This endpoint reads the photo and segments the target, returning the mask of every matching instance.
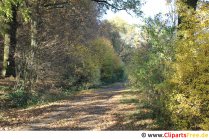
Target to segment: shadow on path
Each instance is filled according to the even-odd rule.
[[[44,105],[21,110],[15,110],[7,112],[3,117],[11,120],[7,121],[1,120],[1,124],[0,130],[152,130],[156,129],[155,122],[150,115],[151,111],[147,109],[140,109],[137,102],[140,99],[138,95],[130,93],[130,91],[126,90],[123,86],[119,85],[120,86],[108,87],[92,91],[83,91],[70,99]],[[127,100],[132,100],[130,102]]]

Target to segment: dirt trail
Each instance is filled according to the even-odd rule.
[[[149,117],[150,111],[146,109],[141,108],[139,112],[139,105],[131,101],[139,99],[136,94],[132,94],[122,86],[120,85],[118,86],[108,87],[101,89],[90,91],[84,91],[67,100],[59,101],[45,105],[30,108],[21,110],[15,110],[7,112],[3,115],[4,119],[7,118],[11,120],[1,120],[0,130],[152,130],[155,128],[154,121]]]

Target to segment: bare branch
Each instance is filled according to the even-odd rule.
[[[43,5],[43,7],[51,9],[52,8],[63,8],[67,5],[69,5],[69,2],[61,2],[57,3],[50,3]]]
[[[105,0],[91,0],[99,4],[103,4],[102,3],[107,5],[108,6],[112,7],[113,9],[120,10],[125,10],[125,8],[119,8]]]

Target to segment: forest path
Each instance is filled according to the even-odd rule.
[[[3,114],[3,119],[0,120],[0,130],[152,130],[156,128],[155,122],[151,117],[151,110],[143,107],[138,102],[140,96],[136,93],[131,92],[121,85],[116,85],[114,86],[106,87],[101,89],[82,91],[69,99],[55,102],[45,105],[37,106],[29,108],[9,111]]]

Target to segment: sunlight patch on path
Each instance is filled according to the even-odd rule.
[[[59,101],[41,106],[37,106],[22,110],[14,110],[7,113],[7,116],[9,119],[14,118],[14,120],[9,122],[4,125],[1,125],[0,130],[143,130],[141,129],[148,130],[150,129],[146,127],[153,127],[154,120],[144,117],[138,117],[138,104],[133,100],[140,100],[139,96],[135,94],[129,93],[132,91],[120,86],[116,87],[109,87],[101,89],[84,91],[67,100]],[[146,113],[142,108],[140,112]]]

